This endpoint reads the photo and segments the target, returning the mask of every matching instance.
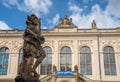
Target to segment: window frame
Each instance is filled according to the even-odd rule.
[[[92,71],[92,54],[91,54],[91,50],[90,47],[87,46],[83,46],[80,48],[80,54],[79,54],[79,67],[80,67],[80,73],[84,75],[92,75],[93,74],[93,71]],[[89,62],[88,59],[91,61]],[[84,57],[84,60],[83,57]],[[88,50],[88,51],[87,51]],[[82,58],[81,57],[82,57]],[[89,57],[89,58],[88,57]],[[83,68],[83,69],[82,69]],[[90,71],[89,71],[90,70]]]
[[[106,46],[103,48],[103,63],[104,63],[104,73],[107,76],[108,75],[108,76],[114,76],[117,75],[117,69],[116,69],[115,51],[114,51],[114,48],[110,46]],[[110,58],[111,55],[113,57],[113,61]],[[111,68],[114,68],[114,71]],[[105,50],[108,50],[108,51],[105,51]],[[106,60],[105,58],[107,58]],[[111,52],[111,51],[113,51]],[[110,49],[111,49],[111,50]],[[108,72],[108,73],[107,73]],[[114,72],[114,73],[113,73]]]
[[[60,62],[60,67],[59,66],[60,70],[61,71],[71,71],[72,70],[72,51],[70,47],[68,46],[62,46],[64,47],[60,48],[60,60],[59,58]],[[64,64],[61,64],[61,56],[62,54],[64,58],[65,56],[65,60]],[[70,57],[71,62],[69,64],[68,61],[69,59],[67,58],[68,54],[70,56],[71,58]],[[61,66],[64,66],[63,69]],[[68,48],[68,53],[67,51]],[[63,48],[63,52],[62,50]],[[64,51],[64,49],[65,49],[65,50]]]
[[[48,46],[46,46],[42,49],[45,51],[46,55],[46,56],[42,62],[40,66],[40,74],[43,75],[51,74],[52,70],[52,48]],[[49,56],[51,56],[51,61],[50,59],[51,63],[50,64],[49,60]],[[50,51],[49,53],[48,49],[50,49]],[[47,49],[47,52],[46,51],[45,49]]]
[[[0,70],[0,76],[3,75],[7,75],[8,73],[9,61],[9,48],[7,47],[3,47],[1,48],[0,49],[0,56],[5,58],[3,59],[4,58],[0,58],[1,61],[3,62],[0,64],[1,69]],[[3,67],[4,65],[5,67],[6,68]],[[3,52],[2,50],[3,48]],[[6,60],[6,58],[7,58],[7,59]],[[2,59],[3,60],[1,60],[1,59]],[[5,64],[6,63],[8,64]],[[1,72],[1,70],[2,70],[2,71]],[[4,70],[6,71],[3,71]]]

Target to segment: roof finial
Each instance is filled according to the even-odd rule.
[[[97,28],[95,20],[93,20],[92,24],[91,22],[92,29],[97,29]]]

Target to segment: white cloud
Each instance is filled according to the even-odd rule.
[[[42,29],[48,29],[48,27],[44,26],[42,26]]]
[[[59,14],[55,14],[57,15],[53,18],[52,23],[53,25],[58,23],[58,22],[60,18]]]
[[[74,4],[70,6],[69,9],[69,10],[74,12],[75,13],[82,12],[83,10],[84,9],[80,8]]]
[[[52,2],[49,0],[24,0],[24,1],[23,5],[22,5],[20,10],[27,11],[34,13],[38,15],[41,13],[48,14],[46,13],[50,13],[49,12],[48,8],[52,5]]]
[[[10,1],[6,0],[1,0],[0,2],[2,2],[6,7],[10,7],[15,5],[18,6],[19,6],[18,1],[19,0],[8,0]]]
[[[11,29],[4,21],[0,21],[0,30],[11,30]]]
[[[119,12],[120,12],[120,11],[118,11],[114,11],[110,10],[110,7],[114,5],[115,7],[115,4],[111,2],[113,0],[111,0],[108,5],[106,9],[107,10],[102,11],[99,5],[97,4],[96,4],[92,6],[91,13],[90,13],[86,15],[81,15],[81,13],[83,12],[79,11],[78,12],[71,9],[70,8],[74,6],[72,5],[75,5],[78,9],[78,6],[74,4],[71,4],[69,5],[69,10],[73,12],[71,16],[69,16],[73,19],[73,23],[79,27],[80,28],[91,28],[91,23],[94,19],[96,21],[98,29],[99,28],[111,28],[112,26],[112,28],[120,26],[120,20],[119,20],[115,18],[110,15],[112,13],[113,15],[117,17],[120,16],[120,13],[119,15],[115,13]],[[117,10],[117,8],[120,8],[116,5],[116,10]],[[81,8],[79,7],[79,9],[83,9]],[[110,11],[111,11],[111,13],[109,13]]]
[[[42,22],[42,25],[44,25],[42,26],[43,29],[51,29],[56,26],[54,26],[59,24],[60,15],[58,13],[52,19],[47,19],[47,21],[46,21],[47,23],[44,22]],[[47,24],[48,23],[48,24]]]
[[[49,28],[53,28],[54,26],[59,24],[60,15],[58,13],[50,20],[49,18],[47,21],[49,24]]]
[[[108,13],[116,17],[120,18],[120,0],[110,0],[106,10],[107,10]]]
[[[52,4],[51,0],[23,0],[20,4],[20,2],[17,1],[19,0],[3,0],[1,1],[6,7],[17,6],[17,8],[21,11],[29,12],[34,13],[38,16],[42,15],[40,14],[42,13],[46,14],[49,13],[49,7],[53,5]]]

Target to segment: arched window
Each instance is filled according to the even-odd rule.
[[[2,47],[4,48],[0,48],[0,75],[7,75],[8,66],[9,54],[9,49],[6,47]]]
[[[104,47],[103,51],[104,59],[104,63],[105,75],[116,75],[116,70],[115,57],[114,50],[111,46],[107,46],[105,47]]]
[[[22,61],[23,50],[22,47],[19,51],[19,55],[18,62],[18,75],[20,71],[20,68]]]
[[[66,47],[62,47],[60,51],[60,70],[63,71],[71,71],[72,63],[71,51],[70,47],[64,46]]]
[[[46,53],[46,57],[44,59],[41,64],[41,75],[43,75],[50,74],[52,71],[52,49],[49,47],[45,47],[43,48]]]
[[[80,73],[86,75],[92,75],[92,69],[91,56],[91,51],[89,47],[85,46],[84,46],[80,48]]]

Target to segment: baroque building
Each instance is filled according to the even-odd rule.
[[[120,32],[120,28],[118,27],[116,28],[98,29],[95,20],[91,23],[91,28],[89,29],[80,29],[72,23],[72,19],[70,19],[66,16],[62,19],[60,19],[60,23],[53,29],[46,29],[42,30],[42,34],[45,38],[45,42],[42,46],[45,51],[47,56],[46,57],[42,62],[37,69],[38,73],[42,76],[40,76],[40,80],[43,82],[120,82]],[[12,82],[19,72],[19,68],[21,64],[22,58],[23,35],[24,30],[0,30],[0,82],[4,80],[10,80],[10,82]]]

